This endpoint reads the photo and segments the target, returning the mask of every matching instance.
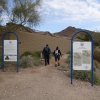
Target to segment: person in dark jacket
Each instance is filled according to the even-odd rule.
[[[60,66],[60,58],[62,55],[60,50],[58,46],[57,46],[53,53],[55,58],[55,67]]]
[[[50,55],[51,51],[48,45],[46,45],[46,48],[45,46],[42,52],[45,62],[45,66],[50,64]]]

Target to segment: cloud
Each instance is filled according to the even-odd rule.
[[[65,21],[65,20],[68,21],[66,20],[81,21],[88,21],[90,20],[95,21],[99,21],[100,19],[100,4],[99,0],[43,0],[43,7],[42,5],[41,10],[45,16],[45,17],[47,16],[51,16],[51,18],[53,18],[57,20],[58,18],[58,21],[60,17],[61,18]]]

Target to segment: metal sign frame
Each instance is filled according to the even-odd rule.
[[[18,35],[14,32],[5,32],[7,33],[3,33],[2,38],[2,69],[4,72],[4,67],[5,63],[4,58],[4,41],[5,37],[7,34],[11,34],[15,35],[17,42],[17,58],[16,67],[16,71],[19,72],[19,40]]]
[[[93,38],[91,34],[91,32],[85,30],[81,30],[79,31],[74,33],[71,39],[71,57],[70,61],[71,59],[70,66],[70,74],[71,84],[73,84],[73,43],[75,36],[81,32],[83,32],[87,34],[88,34],[89,38],[90,36],[91,42],[91,84],[93,87],[94,83],[94,63],[93,59],[94,59],[93,55],[94,49],[94,42]]]

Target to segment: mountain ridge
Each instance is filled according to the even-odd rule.
[[[66,28],[59,32],[54,33],[54,35],[60,36],[71,37],[73,33],[83,30],[87,31],[92,32],[92,31],[84,29],[74,27],[70,26]],[[94,33],[94,32],[93,31],[93,33]]]

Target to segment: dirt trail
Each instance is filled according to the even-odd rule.
[[[58,69],[53,66],[54,65],[51,65],[47,66],[41,67],[34,69],[29,68],[27,69],[22,70],[18,73],[12,72],[0,72],[0,100],[100,100],[100,87],[98,86],[91,87],[90,83],[74,80],[74,84],[72,86],[70,83],[70,79],[67,77],[65,72],[57,70]]]

